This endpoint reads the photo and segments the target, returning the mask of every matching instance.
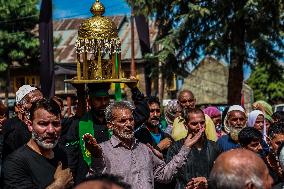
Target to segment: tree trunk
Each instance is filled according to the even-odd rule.
[[[6,79],[5,84],[6,82],[5,87],[5,103],[6,107],[8,107],[8,103],[10,88],[10,65],[8,65],[7,68],[6,72],[7,76],[6,74]]]
[[[238,55],[233,55],[235,53],[232,53],[232,58],[230,67],[229,68],[228,88],[228,104],[231,105],[236,104],[240,105],[241,103],[241,99],[242,93],[241,95],[243,80],[243,58],[236,56]]]
[[[163,74],[161,69],[162,65],[161,61],[160,63],[159,61],[159,69],[158,84],[158,97],[160,101],[161,102],[162,102],[164,95],[164,79]]]
[[[242,94],[241,94],[243,82],[243,68],[245,57],[245,51],[246,53],[245,44],[245,37],[244,20],[241,16],[240,18],[236,18],[236,22],[232,24],[231,29],[231,39],[230,60],[229,72],[228,85],[228,95],[227,97],[229,106],[230,105],[236,104],[240,105],[241,103],[241,98]],[[236,1],[234,7],[239,11],[240,7],[244,6],[243,1]]]

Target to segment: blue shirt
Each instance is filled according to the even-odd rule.
[[[159,144],[161,140],[161,133],[156,134],[151,132],[150,132],[152,137],[157,145],[158,144]]]
[[[239,144],[232,140],[229,136],[230,135],[225,135],[223,136],[217,140],[217,143],[221,151],[224,152],[232,149],[239,148],[240,146]]]

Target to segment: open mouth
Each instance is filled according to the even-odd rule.
[[[57,138],[45,138],[42,140],[46,143],[54,143],[56,139]]]

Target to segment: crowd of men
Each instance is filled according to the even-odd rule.
[[[69,109],[64,108],[63,102],[58,96],[46,100],[38,88],[27,85],[20,87],[16,93],[15,116],[8,119],[7,108],[0,102],[0,122],[1,188],[36,188],[59,189],[70,188],[83,189],[87,188],[100,189],[200,189],[253,189],[261,189],[280,188],[284,187],[284,112],[273,112],[271,106],[263,101],[258,101],[253,104],[253,111],[249,112],[239,105],[233,105],[221,112],[217,107],[212,106],[197,108],[196,99],[191,91],[185,90],[179,92],[177,100],[170,101],[164,109],[157,97],[145,97],[134,84],[127,84],[132,93],[132,101],[112,101],[108,92],[110,84],[89,84],[88,101],[89,106],[83,116],[78,116],[75,111],[70,109],[70,98],[67,102]]]

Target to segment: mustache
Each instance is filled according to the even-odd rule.
[[[152,117],[151,120],[160,120],[160,117]]]

